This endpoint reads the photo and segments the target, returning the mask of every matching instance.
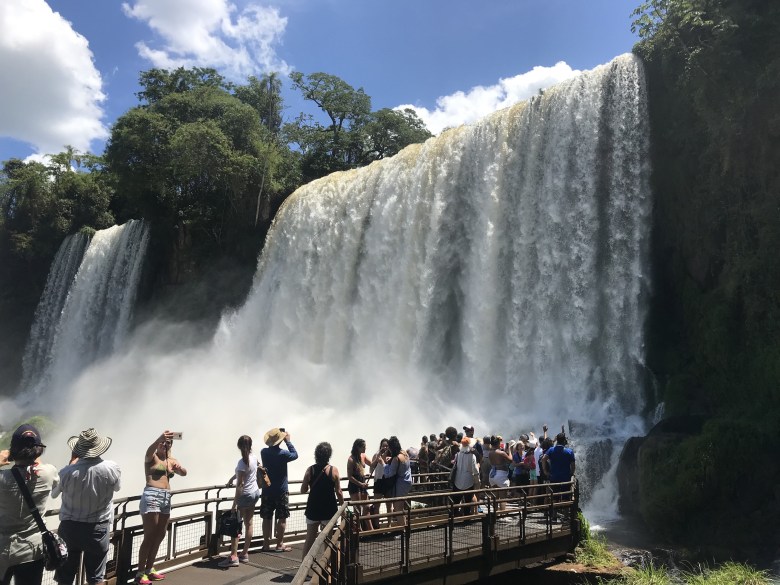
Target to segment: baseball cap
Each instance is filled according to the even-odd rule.
[[[32,447],[36,446],[47,447],[42,442],[40,433],[37,428],[29,424],[22,424],[14,432],[12,436],[11,443],[12,447]]]

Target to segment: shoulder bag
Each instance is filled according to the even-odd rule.
[[[12,472],[21,492],[42,536],[42,545],[45,569],[51,571],[62,567],[68,559],[67,545],[57,534],[48,530],[33,500],[29,490],[21,475],[20,469],[16,466],[12,468]]]
[[[258,465],[257,472],[257,483],[259,488],[271,487],[271,482],[265,467]]]
[[[219,521],[218,534],[224,536],[232,538],[238,537],[242,531],[242,523],[241,518],[237,509],[233,508],[224,512],[220,517]]]

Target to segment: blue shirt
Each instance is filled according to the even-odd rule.
[[[557,445],[547,450],[546,454],[550,463],[550,483],[568,482],[571,478],[571,471],[570,464],[575,461],[573,450],[562,445]]]
[[[263,487],[262,492],[263,496],[279,496],[288,492],[288,481],[287,464],[292,461],[298,459],[298,453],[290,441],[286,442],[287,450],[283,450],[279,445],[262,449],[261,454],[262,464],[266,469],[271,483],[271,487]]]

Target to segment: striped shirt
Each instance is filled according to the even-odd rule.
[[[52,491],[53,498],[62,493],[62,503],[60,509],[60,520],[96,523],[111,521],[113,516],[113,510],[112,501],[114,493],[120,489],[121,470],[115,462],[98,458],[81,459],[75,463],[65,467],[59,471],[60,481],[59,486]]]

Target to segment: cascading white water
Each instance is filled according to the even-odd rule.
[[[78,233],[69,235],[65,238],[58,251],[51,266],[41,298],[37,307],[23,359],[23,370],[22,387],[29,387],[46,368],[50,359],[56,328],[66,300],[68,291],[74,279],[84,254],[89,239],[86,235]]]
[[[111,354],[126,336],[133,308],[148,240],[148,229],[142,220],[131,220],[125,224],[98,231],[93,235],[82,257],[76,273],[68,279],[63,278],[57,285],[45,291],[40,306],[54,306],[59,303],[60,311],[37,314],[31,335],[38,352],[25,373],[25,379],[32,383],[31,391],[35,394],[47,386],[58,387],[70,381],[95,360]],[[52,271],[60,270],[56,259]],[[67,296],[63,299],[63,286],[67,288]]]
[[[368,167],[327,177],[300,188],[279,211],[258,263],[254,285],[243,308],[223,318],[212,347],[177,348],[181,332],[156,322],[145,324],[124,351],[90,369],[46,404],[61,411],[61,444],[78,430],[101,423],[114,439],[111,456],[122,463],[138,460],[145,444],[165,427],[185,432],[175,448],[187,466],[189,486],[224,481],[234,469],[230,455],[238,435],[248,433],[259,447],[263,431],[274,426],[288,427],[303,455],[291,473],[300,478],[318,441],[331,441],[335,460],[342,467],[354,437],[365,437],[371,450],[382,436],[397,434],[404,445],[416,445],[421,434],[472,422],[480,435],[501,432],[506,437],[568,420],[578,459],[578,476],[591,469],[609,480],[622,440],[638,431],[632,427],[642,407],[642,330],[647,289],[650,209],[647,108],[642,66],[633,56],[623,56],[471,126],[455,129]],[[57,345],[63,365],[80,353],[79,344],[112,317],[93,318],[86,310],[95,305],[78,293],[81,270],[65,309],[73,323],[62,327]],[[153,413],[160,422],[139,445],[138,414]],[[593,499],[614,507],[614,493],[604,496],[595,477],[587,485]],[[102,419],[83,406],[98,398],[112,413]],[[142,489],[144,477],[128,477],[127,489]],[[94,268],[85,281],[111,280]]]
[[[641,411],[644,303],[648,285],[648,247],[650,208],[647,103],[641,62],[629,54],[473,125],[456,129],[364,169],[332,175],[300,188],[279,211],[261,257],[253,289],[244,308],[224,320],[218,341],[230,354],[242,353],[250,361],[281,363],[293,356],[335,371],[361,371],[354,388],[343,386],[339,396],[313,391],[307,402],[347,405],[370,391],[372,376],[391,370],[410,371],[429,388],[439,388],[439,399],[470,408],[500,429],[537,429],[545,420],[583,420],[620,442],[622,419]],[[604,466],[618,456],[611,451]]]
[[[331,175],[298,189],[278,214],[259,263],[256,281],[246,304],[222,329],[232,350],[275,361],[291,353],[325,364],[390,363],[429,373],[462,396],[478,391],[495,400],[522,400],[522,410],[568,413],[584,407],[612,413],[636,413],[642,403],[638,367],[642,362],[643,293],[647,286],[647,243],[650,208],[646,100],[640,61],[627,55],[473,125],[456,129],[361,170]]]

